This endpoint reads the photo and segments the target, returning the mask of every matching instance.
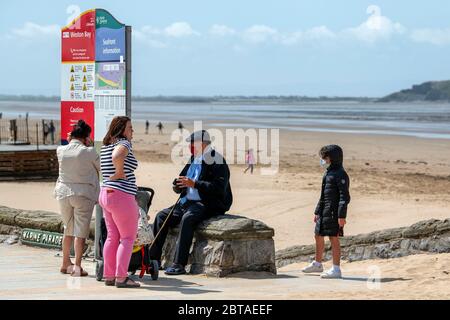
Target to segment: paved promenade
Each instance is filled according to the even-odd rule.
[[[118,289],[114,287],[106,287],[103,282],[96,281],[94,275],[94,262],[84,261],[84,268],[91,274],[86,278],[74,278],[59,273],[61,258],[56,256],[57,251],[19,245],[9,245],[2,243],[0,247],[0,299],[166,299],[288,299],[299,298],[320,299],[322,293],[333,291],[348,292],[351,299],[351,292],[367,290],[365,277],[356,277],[340,280],[324,280],[316,276],[302,274],[300,270],[280,271],[277,276],[258,273],[246,274],[225,278],[213,278],[200,275],[167,276],[162,273],[157,281],[152,281],[149,276],[145,276],[140,289]]]

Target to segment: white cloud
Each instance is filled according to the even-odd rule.
[[[175,22],[169,26],[164,29],[165,36],[166,35],[170,37],[177,37],[175,38],[190,36],[196,35],[200,35],[200,33],[194,30],[188,23],[184,22]]]
[[[372,5],[367,8],[367,14],[371,14],[365,22],[354,28],[348,28],[341,33],[345,36],[349,35],[359,40],[370,43],[373,43],[379,40],[386,40],[391,38],[392,36],[404,34],[406,32],[406,28],[402,25],[400,23],[391,21],[388,17],[382,15],[380,7]]]
[[[270,26],[264,25],[255,25],[239,33],[245,41],[257,44],[269,42],[274,43],[278,43],[284,45],[296,45],[308,42],[327,42],[331,40],[338,40],[342,41],[346,39],[361,41],[367,43],[374,43],[380,40],[388,40],[397,35],[401,35],[405,34],[407,30],[402,24],[393,21],[387,17],[382,15],[380,7],[371,4],[366,11],[369,16],[366,21],[357,26],[335,31],[331,30],[325,25],[313,27],[309,29],[290,32],[282,32]]]
[[[374,43],[380,40],[388,40],[397,35],[401,35],[405,34],[407,30],[402,24],[393,21],[387,17],[382,15],[380,7],[371,4],[366,11],[369,16],[367,20],[355,27],[351,27],[346,29],[334,31],[324,25],[313,27],[309,29],[290,32],[282,32],[270,26],[264,25],[254,25],[240,32],[234,32],[239,34],[244,41],[256,44],[267,43],[277,43],[283,45],[297,45],[309,42],[327,42],[333,40],[337,40],[341,41],[348,39],[360,41],[368,43]],[[219,33],[220,28],[215,28]]]
[[[244,40],[252,43],[260,43],[265,42],[269,40],[275,40],[275,42],[278,38],[278,32],[277,30],[272,28],[265,25],[254,25],[242,32],[242,36]]]
[[[305,31],[298,31],[291,33],[286,34],[281,36],[281,43],[285,45],[294,45],[306,41],[310,41],[327,40],[334,39],[337,35],[325,26],[320,26],[309,29]]]
[[[145,31],[141,29],[142,30],[133,30],[132,35],[135,40],[141,43],[143,43],[152,47],[157,48],[163,48],[167,47],[167,44],[159,40],[155,39],[150,35],[154,34],[153,35],[155,34],[149,31],[149,30]]]
[[[14,38],[24,38],[33,39],[39,37],[58,37],[60,34],[60,26],[55,24],[51,25],[41,25],[31,22],[26,22],[22,27],[18,28],[12,29],[10,36]]]
[[[225,25],[221,25],[215,24],[210,28],[209,32],[211,35],[220,36],[226,36],[233,35],[237,32],[235,30]]]
[[[335,34],[325,26],[320,26],[318,27],[312,28],[308,30],[304,33],[304,38],[306,39],[313,40],[327,38],[334,38]]]
[[[268,43],[287,46],[301,45],[313,42],[320,43],[348,41],[358,41],[372,44],[382,40],[389,40],[396,36],[406,35],[411,41],[436,45],[450,45],[450,28],[445,29],[416,29],[409,33],[401,23],[393,21],[389,18],[381,14],[380,7],[372,5],[367,8],[368,19],[361,24],[341,30],[330,30],[327,26],[322,25],[303,30],[280,31],[270,25],[259,24],[253,25],[245,29],[238,30],[223,24],[214,24],[204,33],[219,38],[232,36],[234,46],[240,50],[247,44],[259,44]],[[133,29],[133,38],[138,42],[143,43],[155,48],[164,48],[176,44],[177,39],[203,37],[202,33],[194,29],[188,22],[178,21],[164,27],[154,27],[148,25]],[[60,34],[60,26],[55,24],[43,25],[27,21],[23,26],[12,29],[7,33],[0,35],[1,39],[15,39],[19,38],[32,40],[36,39],[57,38]]]
[[[411,33],[410,37],[413,41],[421,43],[430,43],[434,45],[437,45],[441,46],[450,44],[450,28],[444,29],[433,29],[427,28],[429,29],[416,29]]]
[[[175,22],[170,25],[162,29],[151,26],[144,26],[139,29],[133,29],[133,35],[134,39],[140,42],[151,46],[155,48],[164,48],[169,46],[170,39],[178,38],[178,39],[186,37],[195,36],[200,36],[200,33],[195,30],[186,22]]]

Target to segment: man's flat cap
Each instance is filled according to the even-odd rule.
[[[186,140],[188,142],[201,141],[205,142],[210,143],[211,141],[209,134],[206,130],[200,130],[202,131],[197,131],[191,134]]]

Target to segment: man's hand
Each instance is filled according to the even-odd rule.
[[[319,215],[314,215],[314,223],[318,223],[317,222],[319,219]]]
[[[70,142],[72,138],[71,136],[71,132],[70,131],[67,135],[67,141]]]
[[[346,219],[342,218],[339,218],[338,221],[340,227],[344,227],[344,226],[346,223]]]
[[[190,188],[194,188],[195,186],[195,181],[191,179],[186,177],[187,176],[180,176],[177,180],[177,187],[181,188],[185,188],[189,187]]]

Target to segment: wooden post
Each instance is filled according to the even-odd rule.
[[[31,143],[30,142],[29,137],[29,130],[28,115],[28,111],[26,114],[26,130],[27,144]]]
[[[39,150],[39,146],[38,131],[39,131],[38,126],[38,121],[36,124],[36,144],[37,150]]]
[[[10,125],[13,131],[13,135],[14,145],[16,144],[17,140],[17,120],[15,119],[11,120],[10,121]]]
[[[45,142],[44,126],[44,119],[42,119],[42,128],[43,132],[42,130],[43,136],[42,134],[43,140],[43,145],[47,144]]]

